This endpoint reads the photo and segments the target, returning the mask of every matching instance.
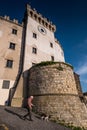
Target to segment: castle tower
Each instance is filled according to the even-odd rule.
[[[28,69],[33,65],[41,62],[42,61],[60,61],[64,62],[65,61],[64,58],[64,53],[62,48],[59,42],[59,40],[58,42],[56,38],[55,40],[54,32],[56,31],[56,26],[52,24],[53,23],[49,21],[45,18],[39,13],[34,9],[33,9],[28,5],[27,4],[26,11],[26,18],[25,18],[27,22],[26,25],[26,34],[25,47],[24,64],[24,71]]]
[[[25,35],[24,48],[24,56],[23,54],[24,59],[23,68],[23,72],[21,76],[21,78],[17,86],[16,87],[16,91],[14,95],[14,97],[12,101],[12,106],[18,105],[19,107],[22,103],[23,98],[26,98],[27,94],[28,96],[28,91],[26,87],[28,86],[28,69],[29,69],[34,65],[43,61],[52,61],[65,62],[63,49],[62,48],[59,42],[55,37],[54,33],[56,30],[56,26],[52,24],[49,20],[45,18],[39,13],[34,9],[31,8],[30,5],[27,4],[26,7],[26,9],[24,17],[24,26],[25,30],[24,35]]]
[[[85,102],[80,98],[83,96],[81,92],[80,87],[78,76],[79,75],[75,75],[73,71],[73,67],[70,65],[66,63],[62,62],[60,62],[49,64],[50,62],[44,64],[42,63],[38,64],[30,69],[29,72],[29,81],[28,79],[29,87],[29,93],[30,95],[34,95],[34,99],[35,109],[37,113],[44,113],[49,116],[50,116],[51,119],[54,120],[60,121],[60,123],[68,124],[76,126],[86,127],[87,129],[87,108],[85,104],[86,102]],[[84,100],[86,101],[86,99]]]

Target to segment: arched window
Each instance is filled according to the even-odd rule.
[[[34,14],[34,19],[37,20],[37,16],[38,15]]]
[[[40,24],[41,22],[41,18],[39,16],[38,21]]]
[[[31,10],[30,12],[30,16],[32,17],[33,16],[33,12]]]

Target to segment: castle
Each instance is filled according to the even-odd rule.
[[[79,75],[74,72],[73,71],[73,66],[65,62],[64,53],[62,48],[59,42],[55,37],[54,33],[56,30],[56,26],[46,18],[44,17],[34,9],[32,9],[30,5],[27,4],[26,7],[22,24],[18,23],[17,19],[11,20],[10,20],[9,16],[0,17],[0,46],[1,44],[0,51],[0,66],[1,64],[0,71],[0,99],[1,97],[0,103],[1,105],[5,105],[8,101],[8,105],[15,106],[19,107],[24,106],[24,100],[30,95],[34,95],[35,99],[34,98],[34,102],[36,105],[36,111],[39,112],[44,112],[50,115],[51,112],[52,119],[65,120],[67,124],[69,122],[75,124],[73,125],[83,126],[87,127],[87,115],[86,100],[86,96],[83,95],[80,83],[79,76]]]

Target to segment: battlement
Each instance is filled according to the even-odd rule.
[[[57,43],[63,50],[63,48],[60,43],[57,39],[56,37],[55,39],[55,43]]]
[[[57,31],[56,30],[56,26],[53,24],[52,23],[52,22],[48,20],[48,19],[44,17],[39,13],[37,12],[35,8],[33,10],[30,5],[27,4],[27,11],[28,15],[39,23],[41,24],[48,29],[53,32]]]
[[[1,19],[8,21],[12,23],[17,24],[21,26],[23,25],[23,23],[21,24],[17,22],[19,21],[15,19],[11,20],[9,16],[5,15],[4,17],[2,16],[0,16],[0,20]]]

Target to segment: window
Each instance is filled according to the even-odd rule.
[[[37,63],[32,63],[32,66],[35,66],[36,64]]]
[[[51,56],[51,61],[54,61],[54,56]]]
[[[17,30],[16,29],[12,29],[12,34],[18,35],[17,34]]]
[[[11,82],[7,80],[3,80],[3,83],[2,88],[5,89],[9,89],[10,83]]]
[[[7,60],[6,67],[11,68],[12,68],[13,64],[13,60]]]
[[[33,38],[37,39],[35,38],[37,38],[37,34],[35,33],[33,33]]]
[[[50,47],[53,48],[53,43],[50,43]]]
[[[9,48],[15,50],[15,43],[10,42]]]
[[[36,54],[37,52],[37,50],[34,46],[32,49],[32,53]]]

